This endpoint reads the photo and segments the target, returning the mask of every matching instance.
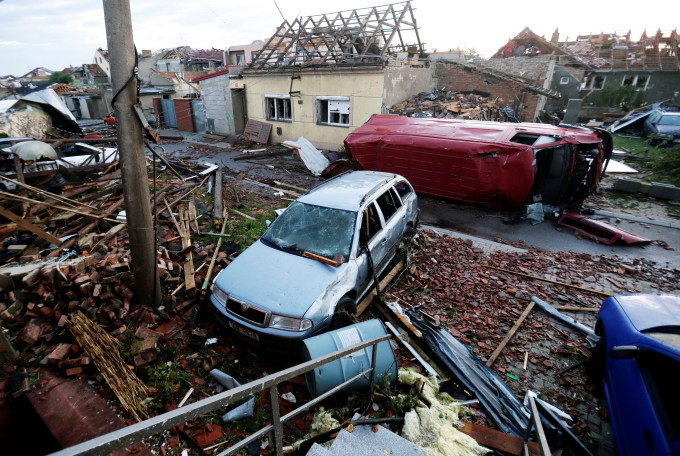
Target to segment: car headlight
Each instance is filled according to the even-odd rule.
[[[311,320],[307,319],[301,319],[288,317],[272,314],[269,325],[269,327],[274,328],[290,331],[304,331],[312,328],[313,324]]]
[[[226,306],[228,295],[222,290],[217,286],[214,283],[211,288],[212,294],[216,299],[219,303]]]

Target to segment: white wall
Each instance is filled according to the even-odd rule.
[[[231,93],[229,82],[229,75],[225,74],[200,81],[201,95],[204,105],[206,119],[212,119],[214,123],[214,133],[222,135],[229,135],[236,134],[234,122],[234,113],[232,104]],[[209,128],[209,122],[206,122],[206,128]]]

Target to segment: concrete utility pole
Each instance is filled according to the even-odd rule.
[[[154,233],[149,202],[150,197],[144,148],[142,126],[134,111],[137,95],[137,80],[135,76],[126,87],[125,85],[134,73],[136,54],[133,37],[129,0],[103,0],[104,11],[113,90],[114,95],[123,89],[114,102],[114,107],[117,125],[118,146],[124,193],[126,214],[137,300],[141,305],[156,306],[160,304],[161,292],[157,271]]]

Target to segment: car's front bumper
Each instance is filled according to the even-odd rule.
[[[279,352],[292,353],[298,353],[303,339],[314,335],[320,331],[315,328],[302,332],[297,332],[278,330],[267,328],[257,328],[239,320],[230,314],[221,303],[220,303],[212,296],[210,298],[214,313],[220,323],[239,339],[256,347]]]

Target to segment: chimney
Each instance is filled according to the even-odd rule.
[[[556,28],[552,35],[550,42],[552,44],[557,45],[559,41],[559,33],[558,28]]]

